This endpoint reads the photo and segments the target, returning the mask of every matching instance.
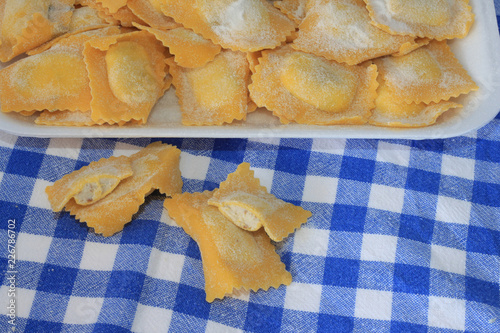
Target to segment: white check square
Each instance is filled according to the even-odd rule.
[[[83,139],[76,139],[69,138],[64,140],[57,140],[51,139],[49,145],[45,152],[46,154],[56,156],[77,160],[80,153],[80,150],[82,145]]]
[[[335,202],[337,190],[338,182],[338,178],[332,178],[317,176],[307,176],[305,181],[302,200],[310,202],[327,203],[332,204]]]
[[[466,201],[444,196],[438,196],[438,200],[436,210],[436,214],[435,219],[439,221],[451,223],[455,223],[467,225],[469,224],[469,222],[472,204]]]
[[[71,296],[68,303],[64,319],[64,323],[71,324],[80,325],[91,324],[96,323],[104,301],[104,298],[87,298],[83,297]]]
[[[292,282],[286,289],[285,308],[292,310],[303,311],[318,313],[320,308],[321,297],[322,291],[322,286],[313,284],[307,284]]]
[[[184,264],[185,257],[182,255],[174,254],[161,251],[153,247],[150,257],[147,271],[147,275],[158,279],[176,282],[180,282],[181,278],[182,271]]]
[[[132,326],[132,331],[140,333],[158,333],[167,332],[171,322],[172,310],[153,307],[141,304],[138,304],[134,320]]]
[[[314,255],[319,256],[326,257],[328,249],[329,238],[330,232],[327,230],[314,229],[303,227],[298,230],[294,233],[293,252],[298,253],[309,255]]]
[[[29,204],[30,206],[35,207],[51,210],[51,206],[47,196],[45,192],[46,187],[53,184],[53,183],[41,179],[37,179],[35,183]]]
[[[454,176],[472,180],[474,179],[475,164],[475,160],[466,158],[459,157],[443,154],[442,158],[441,169],[441,173],[444,175]]]
[[[205,156],[198,156],[190,154],[185,152],[181,152],[180,161],[180,168],[182,171],[182,176],[189,179],[201,180],[205,180],[209,168],[210,162],[210,158]]]
[[[86,241],[82,257],[80,264],[80,269],[96,270],[101,271],[109,271],[113,270],[114,263],[118,249],[119,245],[117,244],[105,244]]]
[[[463,332],[465,329],[465,315],[466,311],[465,304],[465,300],[455,299],[444,297],[429,296],[428,325],[434,327],[458,330]]]
[[[231,327],[212,321],[209,320],[205,329],[205,333],[238,333],[243,332],[243,330]]]
[[[346,139],[326,139],[318,138],[313,140],[311,151],[326,153],[339,155],[343,155],[345,150],[346,143]]]
[[[458,274],[465,275],[466,271],[466,252],[461,250],[443,246],[435,245],[431,245],[431,252],[430,267],[436,269],[442,270],[448,272]]]
[[[393,263],[395,262],[397,245],[398,238],[394,236],[383,235],[375,234],[363,234],[363,237],[361,253],[361,260],[370,261],[376,261]]]
[[[392,212],[401,213],[403,207],[404,201],[405,189],[399,188],[377,184],[372,184],[369,199],[368,207]]]
[[[358,289],[356,296],[355,313],[355,317],[368,319],[387,320],[391,320],[392,304],[392,293],[387,291],[372,290],[364,289]]]
[[[254,176],[259,179],[261,185],[265,187],[269,193],[271,191],[274,174],[274,170],[262,168],[255,168],[254,167],[250,168],[254,171]]]
[[[376,161],[390,163],[406,167],[409,165],[410,155],[410,147],[402,145],[389,143],[388,142],[380,141],[378,144],[377,154]]]
[[[29,261],[41,263],[45,263],[50,247],[52,241],[51,237],[36,235],[20,232],[18,236],[16,244],[17,258],[19,260],[25,261]]]

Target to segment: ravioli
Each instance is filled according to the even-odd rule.
[[[306,13],[307,4],[308,0],[283,0],[279,1],[274,1],[273,5],[285,14],[298,25],[300,24],[305,17]]]
[[[415,45],[414,37],[394,36],[371,25],[369,15],[362,0],[311,0],[308,5],[307,15],[299,26],[298,37],[294,40],[292,45],[295,49],[319,55],[331,60],[352,65],[358,64],[364,61],[386,55],[413,49],[419,45]]]
[[[72,215],[81,222],[86,222],[87,226],[93,228],[95,233],[108,237],[122,230],[126,223],[130,222],[133,216],[145,200],[145,196],[155,189],[168,196],[182,192],[182,181],[179,166],[180,150],[173,146],[155,142],[130,157],[133,175],[124,180],[107,196],[91,205],[83,206],[76,203],[74,199],[70,200],[66,205],[65,209]]]
[[[56,111],[54,110],[85,111],[90,110],[91,95],[87,71],[82,52],[84,43],[90,39],[102,33],[113,33],[113,31],[94,31],[71,36],[60,40],[56,44],[48,44],[49,49],[18,61],[0,71],[0,100],[3,112],[17,112],[22,111],[43,110]]]
[[[186,1],[166,0],[161,8],[165,15],[172,17],[179,23],[226,49],[236,50],[245,52],[273,48],[281,44],[295,29],[295,24],[266,0],[192,0]]]
[[[206,191],[202,193],[186,193],[174,195],[171,199],[166,199],[164,205],[172,219],[188,233],[198,244],[202,258],[205,281],[206,300],[211,303],[216,299],[221,299],[237,290],[251,290],[256,291],[260,289],[278,288],[281,284],[288,285],[292,282],[291,274],[286,269],[270,240],[264,231],[250,232],[237,227],[222,215],[217,208],[206,203],[213,193]]]
[[[208,200],[208,204],[216,206],[223,215],[240,228],[251,231],[255,231],[263,227],[268,236],[274,241],[281,241],[307,221],[312,214],[303,208],[284,201],[267,192],[266,188],[260,185],[259,179],[254,177],[254,173],[250,168],[250,164],[246,163],[242,163],[237,167],[236,171],[228,175],[227,179],[221,183],[219,189],[215,190],[213,196]]]
[[[145,31],[138,31],[119,35],[94,39],[85,45],[84,56],[90,80],[90,86],[92,90],[92,119],[97,122],[102,121],[113,124],[123,121],[127,122],[133,120],[142,123],[146,122],[153,106],[164,93],[167,77],[165,61],[166,57],[166,50],[154,36]]]
[[[474,16],[469,5],[469,0],[453,0],[455,1],[444,0],[364,0],[370,13],[373,25],[392,34],[425,37],[440,40],[458,38],[464,38],[468,33],[474,21]]]
[[[91,117],[91,111],[69,111],[65,110],[55,111],[50,112],[45,110],[46,111],[41,112],[35,120],[35,124],[39,125],[54,126],[87,126],[102,125],[105,123],[103,121],[95,122]],[[115,123],[120,126],[125,125],[139,124],[137,122],[132,120],[128,122],[122,121]]]
[[[168,47],[170,53],[174,55],[175,63],[182,67],[189,68],[194,68],[201,67],[214,59],[216,55],[220,53],[221,49],[219,45],[214,44],[209,40],[205,39],[191,30],[180,27],[165,31],[135,24],[139,29],[148,31],[156,37],[166,47]]]
[[[376,81],[377,67],[369,64],[356,66],[348,66],[310,54],[293,50],[288,45],[275,50],[265,50],[259,64],[256,68],[256,72],[252,76],[252,82],[249,86],[250,95],[253,101],[260,107],[265,107],[279,117],[281,122],[286,124],[292,121],[303,124],[327,125],[332,124],[362,124],[366,122],[373,108],[378,84]]]
[[[119,157],[112,157],[94,162],[78,170],[64,176],[52,185],[46,188],[46,192],[53,211],[57,212],[61,211],[70,199],[74,198],[79,205],[87,205],[95,203],[109,194],[122,180],[132,176],[131,160],[124,155]]]
[[[74,10],[69,26],[69,31],[73,32],[76,31],[80,31],[86,29],[91,29],[95,27],[100,27],[104,26],[108,24],[104,19],[100,17],[97,10],[90,7],[79,7]]]
[[[191,69],[179,67],[172,59],[167,60],[170,67],[170,72],[173,77],[173,83],[175,87],[182,113],[182,124],[187,125],[220,125],[238,120],[245,119],[248,109],[249,100],[247,87],[250,77],[249,65],[245,53],[235,51],[225,50],[216,56],[214,60],[202,67]]]
[[[1,28],[0,33],[0,61],[6,62],[18,55],[34,48],[67,31],[68,31],[73,9],[74,0],[41,0],[37,1],[23,0],[5,0],[0,3]]]
[[[110,24],[119,25],[126,27],[132,27],[134,22],[141,24],[145,24],[145,22],[138,17],[131,11],[129,7],[125,5],[121,6],[125,1],[121,0],[116,2],[116,4],[114,0],[107,1],[91,0],[82,0],[82,5],[88,6],[97,10],[98,10],[100,16]]]
[[[375,104],[377,104],[369,120],[369,124],[377,126],[396,127],[420,127],[429,126],[435,123],[439,116],[450,109],[462,107],[460,104],[450,101],[432,102],[428,104],[422,103],[412,103],[410,104],[400,101],[398,97],[391,93],[381,78],[379,78],[380,85],[377,90],[378,94]]]
[[[171,17],[165,16],[161,10],[162,0],[128,0],[127,3],[128,8],[138,17],[142,20],[148,25],[156,29],[167,30],[175,28],[182,26],[176,22]]]
[[[444,100],[477,90],[477,86],[453,54],[445,41],[432,41],[431,43],[408,54],[400,57],[386,57],[375,60],[381,75],[391,93],[399,101],[407,103],[419,103],[423,102],[427,104]]]

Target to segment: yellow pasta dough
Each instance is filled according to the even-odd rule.
[[[446,42],[431,41],[433,42],[406,55],[398,57],[385,57],[374,61],[379,68],[380,74],[385,81],[387,88],[396,99],[408,103],[419,103],[423,102],[427,104],[444,100],[477,90],[477,86],[454,56]]]
[[[91,7],[98,10],[100,16],[110,24],[119,24],[125,27],[132,27],[134,22],[141,24],[145,24],[145,22],[134,14],[127,5],[121,6],[124,2],[121,0],[114,4],[114,0],[110,1],[88,0],[82,0],[82,5]]]
[[[73,9],[74,0],[41,0],[37,1],[23,0],[5,0],[0,2],[0,16],[1,20],[0,35],[0,60],[5,62],[24,52],[28,51],[67,31],[68,31]]]
[[[273,5],[279,9],[298,25],[300,24],[305,17],[306,13],[307,4],[308,0],[283,0],[279,1],[274,1]]]
[[[70,111],[62,110],[60,111],[51,111],[53,112],[45,111],[41,112],[35,120],[35,124],[39,125],[56,126],[91,126],[99,124],[94,122],[91,117],[91,111]]]
[[[103,121],[111,124],[126,121],[135,120],[141,123],[145,123],[153,106],[164,92],[166,86],[166,52],[163,46],[158,42],[154,36],[145,31],[140,31],[92,40],[85,44],[84,55],[90,81],[90,85],[92,92],[92,100],[91,104],[92,118],[95,122]]]
[[[127,0],[127,6],[135,15],[141,19],[148,25],[156,29],[166,30],[176,28],[182,26],[175,22],[172,17],[165,16],[161,10],[162,0]]]
[[[262,230],[257,232],[249,232],[237,227],[222,215],[217,208],[206,204],[212,193],[207,191],[202,193],[185,193],[176,195],[165,201],[164,205],[170,215],[198,244],[202,257],[205,282],[206,300],[210,302],[242,289],[256,291],[260,289],[278,288],[281,284],[288,285],[292,280],[291,275],[286,270],[268,236]]]
[[[97,10],[90,7],[79,7],[74,10],[69,26],[69,31],[80,31],[83,29],[89,29],[95,27],[101,27],[107,24],[106,20],[100,17]]]
[[[364,0],[370,13],[373,25],[392,34],[425,37],[439,40],[457,38],[462,38],[467,35],[474,20],[474,16],[469,5],[469,0],[456,0],[452,1],[444,0]]]
[[[39,53],[18,61],[0,71],[0,100],[3,112],[42,110],[56,111],[54,110],[85,111],[90,110],[91,96],[87,71],[82,52],[84,43],[95,37],[114,33],[117,31],[104,29],[75,34],[59,40],[55,44],[49,43],[40,47]]]
[[[64,176],[52,185],[47,187],[46,192],[54,212],[61,211],[70,199],[74,198],[77,203],[81,205],[87,205],[95,203],[109,194],[122,180],[131,176],[133,172],[131,166],[131,162],[129,158],[124,156],[112,157],[94,162],[78,170]]]
[[[216,55],[220,53],[221,49],[220,45],[213,44],[210,40],[205,39],[191,30],[180,27],[165,31],[135,24],[139,29],[148,31],[156,37],[164,46],[169,48],[169,52],[174,55],[174,60],[179,66],[189,68],[194,68],[203,66],[214,59]]]
[[[412,49],[416,47],[413,37],[394,36],[371,25],[369,15],[362,0],[311,0],[308,5],[307,15],[299,26],[298,36],[293,42],[292,46],[296,49],[322,56],[328,59],[346,63],[350,65],[355,65],[367,60],[394,53]]]
[[[294,23],[265,0],[192,0],[186,1],[166,0],[161,8],[166,15],[174,18],[177,22],[227,49],[243,51],[255,51],[267,48],[273,48],[281,44],[295,29]]]
[[[130,157],[133,175],[124,180],[108,195],[92,205],[84,206],[77,204],[73,198],[66,205],[65,209],[72,215],[81,222],[86,222],[88,227],[94,228],[95,233],[108,237],[122,230],[125,224],[131,221],[132,217],[138,210],[148,194],[155,189],[168,196],[181,192],[182,182],[179,166],[180,150],[173,146],[155,142]]]
[[[238,120],[245,119],[247,113],[249,100],[247,87],[250,77],[249,65],[245,53],[235,51],[225,50],[216,56],[214,60],[202,67],[191,69],[179,67],[171,58],[168,62],[173,79],[173,84],[176,88],[176,93],[179,98],[182,114],[182,124],[187,125],[220,125]]]
[[[279,117],[282,123],[288,123],[294,121],[298,123],[323,125],[332,124],[358,124],[365,123],[374,105],[377,85],[376,79],[377,73],[376,65],[347,66],[310,54],[294,50],[286,46],[275,50],[264,51],[252,79],[249,89],[252,100],[260,107],[265,107]]]
[[[234,173],[229,174],[226,180],[220,184],[219,189],[215,190],[212,198],[208,200],[208,204],[216,206],[223,215],[240,228],[251,231],[255,231],[263,227],[268,236],[274,241],[281,241],[307,221],[312,214],[303,208],[284,201],[267,192],[266,188],[260,185],[259,179],[254,177],[254,173],[250,168],[249,163],[241,163]]]
[[[449,101],[443,101],[436,103],[432,102],[428,104],[422,103],[412,103],[410,104],[400,101],[398,97],[391,93],[381,78],[379,78],[380,85],[377,90],[378,94],[375,104],[377,104],[369,120],[369,124],[378,126],[399,127],[419,127],[428,126],[434,124],[440,115],[452,108],[457,108],[463,106],[457,103]]]

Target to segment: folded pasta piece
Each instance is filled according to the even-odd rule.
[[[50,112],[45,110],[46,111],[41,112],[35,120],[35,123],[39,125],[56,126],[85,126],[102,125],[105,123],[103,121],[97,122],[93,121],[91,117],[91,111],[66,111],[68,110],[54,111]],[[122,121],[115,123],[120,126],[127,125],[138,124],[138,122],[132,120],[128,122]]]
[[[168,47],[170,53],[174,55],[175,64],[176,62],[180,67],[191,68],[201,67],[214,59],[216,55],[220,53],[221,49],[220,45],[213,44],[210,40],[205,39],[191,30],[180,27],[165,31],[137,24],[133,24],[138,28],[149,32],[155,36],[166,47]]]
[[[277,49],[261,51],[263,55],[256,67],[256,73],[252,75],[252,82],[249,86],[251,98],[260,107],[265,107],[279,117],[281,122],[286,124],[292,121],[303,124],[327,125],[332,124],[362,124],[366,122],[373,108],[378,84],[376,81],[377,69],[375,65],[368,65],[348,66],[310,54],[294,50],[288,46]]]
[[[273,5],[285,14],[298,25],[300,24],[305,17],[306,13],[307,4],[308,0],[283,0],[279,1],[274,1]]]
[[[278,288],[281,284],[288,285],[292,282],[291,274],[286,269],[270,240],[264,231],[250,232],[237,227],[222,215],[215,207],[207,205],[207,201],[213,193],[206,191],[202,193],[186,193],[175,195],[170,199],[166,199],[164,205],[171,217],[198,243],[202,258],[205,281],[206,301],[211,302],[217,298],[221,299],[235,290],[243,289],[256,291],[260,289]]]
[[[467,35],[474,21],[474,15],[469,4],[469,0],[435,0],[431,1],[425,0],[364,0],[367,6],[373,25],[392,34],[425,37],[440,40],[458,38],[462,38]]]
[[[295,29],[295,24],[266,0],[191,0],[187,1],[165,0],[162,9],[165,15],[172,17],[177,22],[221,46],[234,51],[238,50],[245,52],[273,48],[281,44]]]
[[[369,124],[377,126],[396,127],[422,127],[431,125],[435,123],[440,115],[452,108],[463,107],[460,104],[449,101],[443,101],[436,103],[432,102],[428,104],[422,103],[414,103],[408,104],[399,100],[399,98],[390,92],[380,76],[378,79],[380,85],[377,90],[378,95],[375,103],[376,106],[369,120]]]
[[[259,179],[254,177],[254,173],[250,168],[250,163],[241,163],[234,173],[229,174],[226,180],[220,184],[219,189],[215,190],[213,196],[208,200],[208,204],[216,206],[223,215],[240,228],[251,231],[255,231],[263,227],[270,238],[274,241],[281,241],[307,221],[312,214],[303,208],[284,201],[267,192],[266,188],[260,185]]]
[[[107,196],[122,180],[132,176],[131,160],[125,156],[116,157],[104,158],[85,166],[78,170],[64,176],[52,185],[47,187],[46,192],[54,212],[61,211],[70,199],[74,198],[75,202],[84,206],[92,204]]]
[[[116,30],[99,30],[89,31],[58,40],[55,44],[51,43],[42,46],[37,50],[32,50],[36,54],[18,61],[0,71],[0,100],[3,112],[13,112],[39,110],[56,111],[54,110],[85,111],[90,110],[91,94],[88,75],[83,55],[83,43],[95,37],[115,33]]]
[[[308,4],[307,15],[299,26],[298,36],[293,42],[292,46],[296,49],[322,56],[328,59],[353,65],[358,64],[364,61],[382,56],[399,52],[408,52],[420,46],[414,42],[414,37],[402,36],[394,36],[371,25],[369,15],[362,0],[311,0]]]
[[[91,108],[92,112],[92,120],[97,122],[116,123],[133,120],[145,124],[152,108],[165,91],[167,78],[165,61],[166,57],[166,50],[154,36],[145,31],[136,31],[119,35],[94,39],[85,44],[84,57],[89,77],[92,94]]]
[[[93,228],[96,233],[107,237],[121,231],[126,223],[130,222],[133,216],[145,200],[145,196],[156,189],[168,196],[182,192],[182,181],[179,166],[180,150],[173,146],[155,142],[130,157],[133,175],[123,181],[108,195],[92,205],[84,206],[77,204],[74,199],[69,201],[64,208],[82,222],[86,222],[88,227]]]
[[[93,8],[85,6],[86,7],[80,7],[75,9],[72,16],[69,26],[69,32],[79,31],[102,27],[109,24],[101,17],[100,17],[97,10]]]
[[[1,20],[0,41],[0,61],[7,61],[22,53],[30,50],[67,31],[68,31],[73,9],[74,0],[43,0],[39,1],[21,0],[5,0],[0,2],[0,16]]]
[[[118,12],[119,9],[126,6],[128,1],[126,0],[95,0],[99,3],[100,3],[103,8],[107,8],[109,11],[109,12],[113,14]]]
[[[220,125],[238,120],[245,119],[248,109],[249,99],[247,87],[250,79],[250,73],[248,61],[245,53],[236,51],[224,50],[216,56],[214,60],[202,67],[191,69],[179,67],[171,58],[166,60],[170,67],[170,73],[173,77],[173,83],[175,87],[182,113],[182,124],[187,125]]]
[[[35,120],[35,124],[41,125],[54,126],[89,126],[98,125],[98,123],[94,122],[91,117],[91,111],[70,111],[62,110],[60,111],[43,111]]]
[[[127,0],[127,6],[134,14],[145,22],[145,23],[153,28],[158,29],[167,30],[179,27],[182,26],[173,20],[175,19],[164,15],[161,9],[161,5],[163,4],[163,0]]]
[[[432,41],[431,43],[406,55],[398,57],[386,57],[375,60],[375,64],[379,67],[380,74],[388,89],[398,101],[402,101],[406,103],[419,103],[423,102],[427,104],[444,100],[474,91],[479,89],[459,62],[455,57],[445,41]]]
[[[105,1],[95,0],[82,0],[81,2],[83,6],[88,6],[97,10],[98,10],[100,16],[104,19],[110,24],[119,25],[126,27],[132,27],[134,22],[141,24],[145,24],[145,22],[134,14],[127,5],[121,6],[124,2],[126,5],[126,1],[122,0],[116,2],[116,5],[114,0]]]

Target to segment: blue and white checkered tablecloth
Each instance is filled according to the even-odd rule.
[[[214,189],[243,161],[249,162],[262,183],[276,196],[312,211],[313,217],[292,236],[277,245],[278,252],[294,278],[291,285],[209,303],[205,302],[204,281],[200,254],[197,244],[172,221],[162,206],[164,197],[154,192],[124,231],[110,238],[99,237],[65,213],[52,213],[45,194],[45,187],[66,174],[102,157],[129,155],[150,143],[151,139],[41,139],[15,136],[0,132],[0,271],[3,277],[0,293],[0,331],[37,332],[242,332],[500,332],[500,115],[482,129],[463,136],[442,140],[241,139],[163,139],[182,149],[181,162],[185,191],[191,192]],[[9,250],[16,255],[16,262],[8,261]],[[496,9],[500,14],[500,1],[495,1]],[[14,307],[15,317],[9,315]]]

